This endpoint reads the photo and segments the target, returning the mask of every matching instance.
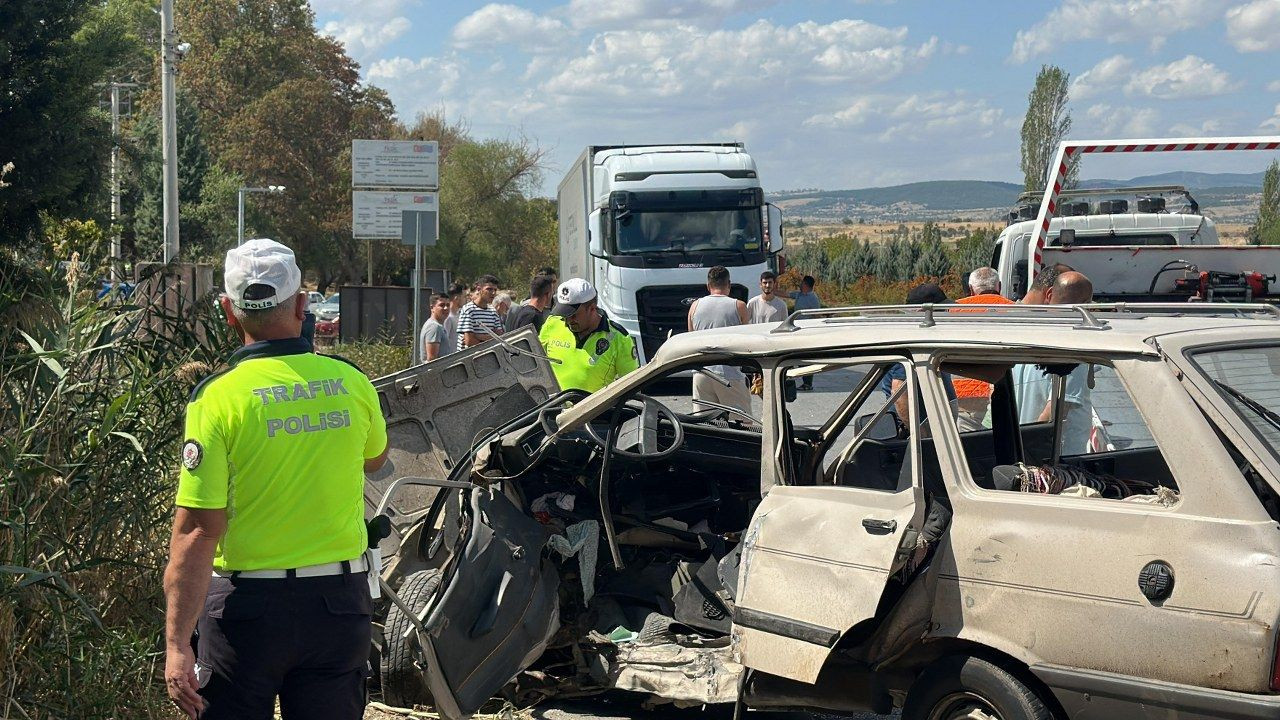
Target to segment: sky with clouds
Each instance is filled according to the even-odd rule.
[[[386,89],[407,122],[419,111],[443,110],[451,119],[465,119],[477,137],[529,137],[550,151],[543,191],[551,195],[562,174],[587,144],[741,140],[755,157],[766,189],[851,188],[936,179],[1019,180],[1019,132],[1028,92],[1041,64],[1054,63],[1070,73],[1073,138],[1280,134],[1280,0],[1066,0],[1062,2],[879,0],[521,0],[490,4],[435,0],[312,0],[320,30],[339,39],[361,66],[365,81]],[[1252,153],[1219,153],[1191,157],[1089,158],[1084,177],[1126,177],[1171,169],[1260,171],[1271,158]]]

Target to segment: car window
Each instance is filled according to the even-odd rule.
[[[1280,457],[1280,346],[1261,346],[1196,353],[1191,359],[1219,393],[1270,451]]]
[[[911,419],[899,423],[897,409],[888,405],[894,378],[905,382],[907,370],[905,362],[855,364],[798,364],[784,369],[785,386],[795,386],[795,391],[786,390],[784,410],[790,432],[793,466],[803,483],[830,484],[895,492],[911,486],[911,468],[907,460]],[[861,387],[867,376],[874,373],[882,378],[869,390]],[[807,379],[812,386],[812,390],[803,390]],[[897,398],[903,397],[905,386],[899,390]],[[824,438],[819,431],[825,428],[828,433]]]
[[[1117,499],[1168,504],[1176,500],[1177,485],[1165,459],[1127,389],[1113,367],[1104,363],[1056,363],[1027,361],[1010,366],[1007,386],[989,396],[981,426],[966,425],[963,409],[951,418],[965,454],[967,470],[973,482],[982,488]],[[1022,448],[1021,456],[1015,455],[1018,439]]]

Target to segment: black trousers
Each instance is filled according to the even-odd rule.
[[[277,696],[283,717],[290,719],[357,720],[363,717],[367,663],[370,653],[372,605],[365,572],[322,577],[282,579],[213,578],[198,629],[196,673],[207,705],[201,720],[272,720]]]

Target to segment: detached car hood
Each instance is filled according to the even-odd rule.
[[[503,336],[503,342],[491,341],[373,381],[387,425],[389,444],[388,462],[378,472],[368,475],[365,487],[366,507],[371,514],[392,482],[405,476],[445,480],[456,465],[467,457],[477,439],[542,403],[560,390],[534,329],[529,326]],[[395,532],[381,544],[385,557],[398,551],[403,530],[427,509],[437,490],[429,487],[411,486],[402,489],[387,509]]]

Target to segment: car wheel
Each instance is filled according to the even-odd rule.
[[[903,720],[1052,720],[1052,713],[1035,692],[1006,670],[981,658],[962,656],[943,658],[922,673],[909,693],[903,708]]]
[[[400,707],[412,707],[416,704],[429,705],[433,702],[423,675],[424,671],[412,640],[404,637],[406,632],[412,627],[412,622],[396,604],[392,603],[384,626],[383,649],[379,663],[383,699],[387,704]],[[435,593],[441,581],[440,571],[435,569],[416,572],[409,575],[400,586],[398,594],[405,605],[420,613]]]

